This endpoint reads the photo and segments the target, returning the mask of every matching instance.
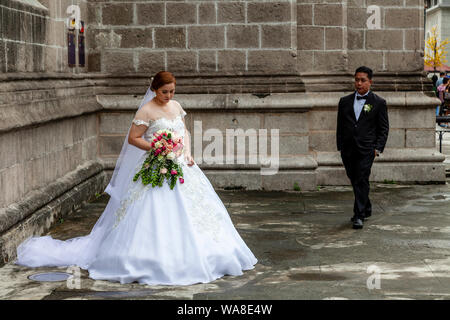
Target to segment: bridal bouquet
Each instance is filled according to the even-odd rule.
[[[172,190],[179,178],[180,183],[184,183],[183,174],[181,166],[176,162],[176,158],[180,156],[183,149],[182,138],[175,136],[174,132],[167,130],[159,130],[153,134],[154,138],[151,144],[151,150],[147,151],[148,155],[144,162],[140,171],[134,176],[133,181],[137,181],[140,176],[144,185],[152,184],[152,187],[158,186],[161,187],[164,181],[167,180]]]

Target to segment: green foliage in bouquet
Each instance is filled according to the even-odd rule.
[[[158,149],[153,142],[152,148],[148,153],[147,157],[144,161],[142,167],[138,173],[134,176],[133,181],[136,182],[140,177],[143,184],[146,185],[151,184],[153,188],[157,186],[161,187],[166,179],[171,189],[175,187],[177,181],[179,178],[181,183],[184,183],[182,167],[172,159],[158,151]],[[161,140],[165,140],[164,144],[167,145],[172,143],[166,141],[171,141],[172,133],[169,131],[165,130],[161,132],[160,131]],[[166,135],[161,134],[165,132]]]
[[[141,176],[142,183],[145,185],[151,184],[153,188],[157,186],[162,187],[164,181],[167,180],[172,190],[175,187],[177,179],[183,176],[183,172],[181,166],[175,163],[171,160],[166,159],[162,156],[155,156],[151,154],[145,160],[141,169],[134,177],[132,180],[136,182]],[[164,174],[161,173],[161,169],[166,168],[167,172]],[[170,174],[174,169],[177,173],[175,174]]]

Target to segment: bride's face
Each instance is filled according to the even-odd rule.
[[[158,102],[162,104],[166,104],[173,98],[175,91],[175,85],[174,83],[170,83],[163,86],[156,90],[155,95],[156,93],[156,97],[155,97],[158,101]]]

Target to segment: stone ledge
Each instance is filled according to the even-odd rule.
[[[297,75],[272,75],[269,77],[263,73],[249,73],[245,75],[227,74],[216,75],[218,73],[197,75],[185,74],[177,72],[177,92],[185,94],[202,94],[215,93],[219,94],[237,92],[235,93],[274,92],[304,92],[303,80]],[[19,72],[13,73],[0,74],[0,82],[6,84],[13,82],[28,82],[32,81],[41,82],[52,81],[54,82],[70,80],[86,81],[92,87],[94,87],[97,94],[122,94],[127,95],[131,94],[142,95],[150,85],[150,78],[149,74],[143,73],[123,73],[119,75],[115,74],[101,73],[85,73],[75,74],[50,72],[38,73],[28,73]]]
[[[263,97],[259,97],[253,94],[178,94],[175,98],[186,110],[199,111],[248,111],[278,112],[285,110],[296,110],[300,112],[306,112],[315,108],[336,108],[341,97],[349,94],[353,92],[329,92],[321,93],[310,92],[306,93],[273,93]],[[389,108],[435,108],[436,104],[439,100],[434,97],[430,97],[421,92],[383,92],[379,94],[386,99]],[[119,111],[134,111],[138,108],[143,96],[129,95],[97,95],[97,102],[102,106],[104,110]]]
[[[334,103],[333,98],[334,94],[328,94],[329,99],[322,94],[312,93],[274,93],[262,98],[247,93],[245,94],[179,94],[174,98],[187,110],[217,111],[232,110],[240,111],[249,110],[267,110],[271,111],[274,109],[296,109],[304,112],[315,106],[327,106],[327,103]],[[143,96],[138,97],[130,95],[97,95],[97,102],[106,110],[114,110],[112,111],[125,110],[133,111],[138,108]]]
[[[397,162],[403,163],[406,162],[427,162],[440,163],[445,160],[445,157],[446,156],[434,149],[421,148],[407,149],[396,149],[386,148],[381,156],[375,159],[375,163],[382,162],[390,163]],[[340,156],[340,152],[316,152],[316,158],[319,166],[342,166],[342,161]]]
[[[31,236],[42,236],[60,219],[65,217],[81,207],[83,203],[94,199],[96,193],[102,193],[107,183],[107,176],[103,170],[75,187],[55,198],[43,207],[10,228],[4,232],[0,232],[0,266],[6,263],[13,261],[16,257],[18,245]]]
[[[403,163],[374,163],[369,180],[372,182],[394,181],[395,183],[408,184],[427,184],[434,183],[445,184],[446,179],[445,166],[443,163],[421,162]],[[317,176],[317,185],[351,185],[343,166],[321,166],[316,170]]]
[[[3,0],[0,4],[10,9],[15,9],[21,11],[26,11],[31,13],[45,15],[49,15],[49,10],[48,8],[44,6],[36,0]]]
[[[318,165],[316,161],[312,155],[306,155],[304,156],[295,156],[283,158],[279,158],[279,169],[282,170],[298,169],[303,170],[312,170],[317,169]],[[226,164],[206,163],[206,161],[198,165],[202,170],[260,170],[262,164]],[[114,170],[116,162],[116,158],[104,158],[100,160],[105,170]]]
[[[93,80],[81,77],[72,76],[60,76],[43,73],[41,77],[36,78],[30,74],[19,74],[22,76],[11,77],[9,73],[5,75],[0,75],[0,94],[9,93],[16,94],[18,95],[26,93],[27,91],[40,90],[53,90],[61,93],[58,97],[63,97],[67,94],[67,90],[70,90],[80,88],[92,90],[91,93],[94,94],[94,85]],[[6,102],[1,101],[1,105]]]
[[[5,106],[0,108],[0,133],[6,132],[11,130],[45,123],[51,121],[94,113],[100,109],[96,104],[93,97],[70,97],[65,99],[53,100],[32,103],[20,106],[14,105]]]
[[[415,162],[411,163],[405,162],[403,163],[375,163],[372,170],[370,181],[381,182],[385,180],[403,183],[404,184],[425,184],[438,183],[445,184],[446,178],[444,162],[438,163],[433,163],[429,162],[425,163],[421,162]]]
[[[18,223],[63,194],[97,174],[103,171],[103,165],[96,161],[89,161],[82,165],[81,165],[75,170],[58,179],[54,182],[42,188],[30,192],[22,201],[12,204],[5,208],[0,208],[0,234],[4,232]]]
[[[391,91],[396,92],[409,91],[428,91],[432,96],[432,87],[431,83],[427,78],[425,72],[419,72],[375,72],[373,79],[374,81],[372,87],[375,92],[380,92]],[[298,76],[302,79],[305,92],[306,91],[322,91],[325,84],[328,92],[344,91],[353,90],[354,73],[350,72],[331,73],[321,72],[301,72]],[[333,78],[332,82],[328,81]]]
[[[282,157],[279,158],[279,169],[282,170],[296,169],[303,170],[312,170],[317,169],[318,165],[316,161],[312,155],[306,155],[302,156]],[[221,164],[213,163],[204,158],[202,163],[198,166],[203,170],[241,170],[258,170],[263,167],[268,169],[268,165],[261,166],[261,163],[255,164],[251,164],[247,163],[243,164]],[[248,162],[248,158],[246,158],[246,162]]]
[[[322,93],[325,85],[328,92],[345,92],[353,90],[353,74],[346,72],[320,72],[278,75],[263,73],[249,72],[244,75],[240,74],[221,74],[204,72],[200,75],[194,75],[190,73],[183,73],[177,72],[177,92],[181,94],[204,94],[213,93],[217,94],[232,93],[252,93],[259,92],[263,93],[314,92]],[[34,80],[38,81],[55,80],[87,80],[95,89],[97,94],[143,94],[150,85],[148,73],[125,73],[120,75],[105,73],[83,73],[77,74],[48,72],[40,73],[19,73],[0,74],[0,81]],[[412,92],[416,91],[425,92],[431,96],[433,95],[431,82],[427,78],[423,72],[377,72],[374,77],[373,90],[377,92]],[[333,79],[332,83],[328,79]]]
[[[10,81],[0,82],[0,133],[15,129],[44,123],[60,119],[74,117],[95,112],[101,110],[101,106],[96,103],[95,96],[95,92],[94,88],[89,81],[81,80],[71,80],[63,78],[59,80],[41,80],[31,79],[24,81]]]
[[[14,1],[22,3],[25,5],[40,9],[41,10],[45,11],[49,11],[49,9],[48,8],[44,6],[36,0],[12,0]]]
[[[259,170],[204,170],[204,173],[210,181],[213,186],[218,189],[234,189],[257,190],[293,190],[296,181],[302,190],[315,190],[317,185],[316,178],[316,174],[315,170],[281,170],[275,175],[261,175]]]

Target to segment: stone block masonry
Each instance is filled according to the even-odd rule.
[[[0,70],[3,72],[37,72],[44,71],[45,65],[45,48],[47,21],[46,17],[48,13],[47,9],[43,7],[34,7],[23,4],[16,1],[9,0],[0,2],[0,17],[1,23],[0,32]]]
[[[250,73],[293,74],[292,66],[297,65],[296,40],[296,2],[291,0],[279,1],[230,1],[219,0],[215,1],[153,1],[141,2],[89,1],[89,8],[91,12],[90,31],[88,40],[89,54],[96,62],[88,71],[114,72],[126,70],[131,73],[138,72],[154,73],[162,69],[168,69],[181,74],[237,74]],[[275,63],[273,67],[269,65],[275,56]],[[152,63],[150,54],[157,60]],[[236,61],[231,62],[230,57],[236,57]],[[260,68],[268,64],[268,68]]]
[[[297,0],[297,24],[298,72],[352,72],[357,67],[364,64],[371,66],[374,71],[423,71],[423,51],[424,47],[423,20],[423,4],[419,1],[407,1],[399,0],[385,1],[369,0],[365,1],[345,0],[332,0],[328,1],[314,0]],[[374,5],[379,7],[379,28],[373,29],[368,27],[367,23],[370,17],[374,15],[373,11],[368,11],[368,7]]]
[[[27,1],[37,5],[28,5],[18,0],[5,0],[0,3],[0,72],[64,72],[143,73],[154,73],[162,69],[174,68],[179,75],[243,75],[256,73],[270,76],[297,75],[312,72],[351,72],[360,64],[369,64],[375,71],[406,72],[415,72],[423,69],[423,8],[418,1],[395,0],[391,1],[317,0],[274,0],[270,1],[252,0],[202,0],[166,1],[55,0]],[[66,20],[68,16],[67,9],[70,5],[79,5],[81,17],[86,23],[86,46],[87,68],[71,69],[67,66]],[[368,28],[367,21],[372,14],[366,10],[371,4],[379,7],[380,26],[376,29]],[[231,63],[229,58],[236,56],[238,61]]]
[[[12,73],[61,72],[83,72],[88,68],[69,68],[67,54],[67,30],[66,21],[69,16],[66,11],[70,5],[77,5],[80,9],[80,19],[87,22],[88,17],[87,10],[87,0],[31,0],[27,1],[9,0],[2,0],[0,4],[0,73]]]

